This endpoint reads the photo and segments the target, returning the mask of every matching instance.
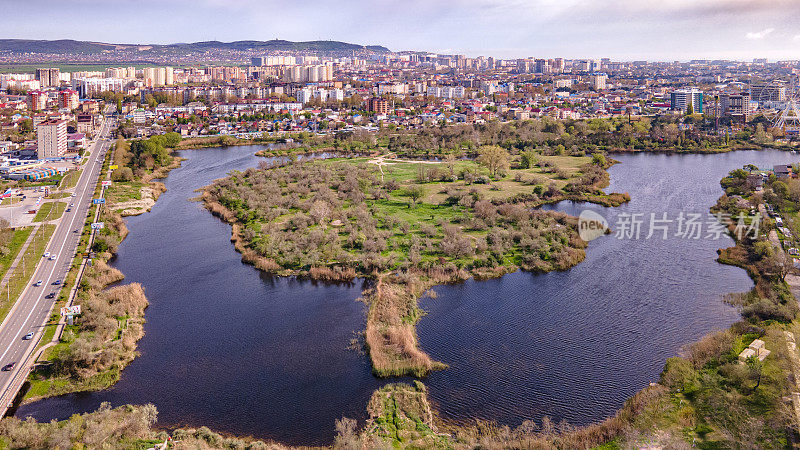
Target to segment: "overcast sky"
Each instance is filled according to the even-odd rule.
[[[0,22],[3,38],[72,39],[120,43],[168,43],[210,40],[338,40],[355,43],[384,45],[394,51],[417,50],[510,58],[526,57],[611,58],[619,60],[682,60],[708,58],[748,59],[755,57],[775,59],[800,59],[800,0],[364,0],[67,0],[0,0],[3,12]]]

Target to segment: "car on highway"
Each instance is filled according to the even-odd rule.
[[[37,287],[42,286],[43,282],[42,280],[39,280],[35,282],[34,285],[35,286]]]
[[[70,212],[71,210],[71,208],[67,208],[66,211],[66,212]]]
[[[71,202],[70,207],[74,207],[75,205],[76,204],[72,203]]]
[[[58,255],[52,254],[49,258],[49,260],[53,261],[56,260],[57,256]]]
[[[50,252],[45,252],[43,255],[43,257],[48,258],[50,256]]]
[[[76,197],[76,193],[73,192],[71,195],[72,197]]]
[[[24,340],[31,340],[34,335],[34,333],[32,332],[30,332],[24,336],[23,339]]]
[[[55,292],[52,292],[45,296],[46,299],[50,299],[55,298],[56,294]]]
[[[2,367],[2,371],[10,371],[15,366],[15,362],[11,362]]]
[[[54,285],[61,285],[62,282],[61,279],[57,279],[53,284]]]

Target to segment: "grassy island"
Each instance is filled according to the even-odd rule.
[[[743,319],[725,330],[713,332],[682,349],[679,356],[668,359],[659,380],[637,393],[612,417],[600,423],[580,428],[553,423],[546,418],[537,423],[526,421],[516,428],[478,421],[474,424],[453,424],[439,418],[431,408],[422,383],[388,385],[374,393],[369,405],[370,419],[359,433],[347,432],[346,421],[339,422],[340,439],[352,445],[369,445],[373,442],[388,442],[397,447],[480,448],[576,448],[586,449],[661,448],[792,448],[800,439],[798,432],[797,394],[800,390],[800,355],[797,348],[800,309],[795,296],[800,289],[800,278],[794,272],[792,260],[784,250],[793,251],[798,245],[798,235],[794,233],[800,208],[800,179],[778,179],[751,166],[733,171],[720,183],[726,192],[711,210],[726,221],[736,246],[719,250],[719,262],[738,266],[747,270],[755,285],[751,291],[729,295],[727,300],[740,308]],[[752,216],[759,211],[762,218],[756,233]],[[746,352],[756,346],[769,351]],[[738,218],[741,213],[745,218],[740,226]]]
[[[514,159],[504,150],[494,146],[482,148],[478,160],[415,161],[394,159],[391,155],[369,158],[332,159],[273,166],[263,163],[260,168],[234,173],[206,188],[202,196],[208,209],[233,225],[233,239],[244,260],[263,270],[284,275],[298,275],[327,280],[349,280],[361,275],[376,280],[363,296],[369,307],[365,338],[376,374],[383,376],[411,374],[422,375],[441,366],[418,348],[414,327],[422,314],[416,302],[432,285],[478,277],[495,277],[520,268],[537,273],[570,268],[584,259],[586,243],[577,236],[576,219],[561,213],[533,209],[543,203],[571,199],[617,205],[628,200],[627,195],[603,193],[601,189],[608,181],[604,158],[547,156],[530,152]]]

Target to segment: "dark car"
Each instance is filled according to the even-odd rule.
[[[55,298],[56,294],[55,292],[52,292],[45,296],[47,297],[44,298],[50,299]]]
[[[58,279],[52,284],[55,285],[61,285],[62,281],[59,279]]]
[[[2,367],[2,371],[10,371],[15,366],[15,362],[11,362]]]

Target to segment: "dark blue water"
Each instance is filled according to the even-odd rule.
[[[382,384],[372,376],[369,361],[357,351],[348,349],[351,340],[365,327],[365,305],[357,301],[363,289],[362,283],[328,285],[289,278],[272,278],[241,262],[230,241],[231,227],[210,215],[198,202],[190,201],[202,187],[234,170],[255,166],[264,159],[252,156],[259,146],[184,151],[180,154],[188,159],[165,180],[167,190],[148,214],[126,218],[130,233],[120,246],[114,265],[126,275],[126,282],[142,282],[150,304],[146,312],[145,336],[139,343],[140,356],[123,372],[120,382],[104,392],[68,395],[23,406],[16,415],[48,420],[95,409],[104,400],[116,405],[154,403],[158,409],[160,426],[207,426],[223,432],[311,444],[329,443],[335,431],[335,421],[343,416],[364,419],[370,394]]]
[[[16,415],[48,420],[95,409],[103,400],[116,404],[153,402],[158,408],[160,426],[206,425],[217,431],[273,439],[295,444],[331,444],[335,420],[344,416],[363,419],[370,394],[385,382],[373,378],[367,357],[347,348],[355,334],[364,328],[365,311],[358,299],[363,285],[326,285],[267,277],[242,262],[229,241],[230,229],[189,199],[197,195],[194,191],[233,170],[255,166],[260,159],[253,156],[254,147],[184,151],[187,160],[166,179],[167,190],[150,213],[127,219],[131,232],[121,246],[115,266],[125,273],[127,282],[142,282],[151,305],[146,312],[145,336],[138,345],[142,354],[124,371],[120,382],[108,391],[48,399],[21,407]],[[443,416],[454,420],[489,419],[512,425],[546,415],[578,424],[596,422],[614,413],[630,395],[656,379],[665,361],[681,347],[713,329],[723,329],[738,318],[737,312],[720,301],[724,293],[747,290],[752,284],[743,270],[715,263],[716,249],[733,244],[729,239],[689,241],[682,239],[630,241],[607,236],[590,243],[586,260],[568,272],[534,275],[519,272],[494,280],[438,287],[439,298],[422,302],[429,314],[420,321],[418,330],[422,348],[451,367],[424,380]],[[592,208],[606,216],[613,227],[620,212],[706,212],[721,193],[718,182],[727,171],[751,162],[766,166],[791,160],[782,152],[741,152],[718,155],[618,155],[622,163],[611,168],[612,184],[607,191],[630,192],[633,201],[618,209]],[[577,215],[585,205],[561,204],[557,208]]]
[[[675,220],[680,212],[706,214],[722,193],[718,181],[731,170],[752,162],[763,167],[798,160],[778,151],[747,152],[712,155],[663,155],[641,154],[614,156],[622,163],[612,166],[610,192],[629,192],[632,201],[618,209],[566,202],[550,208],[578,216],[584,208],[599,212],[615,230],[620,214],[644,213],[641,240],[617,239],[615,233],[590,242],[585,261],[565,272],[536,275],[519,272],[497,279],[435,288],[439,298],[422,302],[429,314],[417,325],[421,347],[436,359],[450,364],[450,369],[432,374],[426,382],[442,416],[453,420],[488,419],[515,426],[528,417],[538,421],[544,416],[584,425],[613,415],[630,395],[657,379],[666,359],[678,353],[680,347],[715,329],[724,329],[740,318],[736,310],[721,301],[725,293],[750,290],[752,283],[744,270],[716,263],[717,249],[733,245],[731,238],[705,239],[706,227],[698,241],[674,236],[678,224],[672,223],[667,241],[660,232],[647,240],[651,212]]]

